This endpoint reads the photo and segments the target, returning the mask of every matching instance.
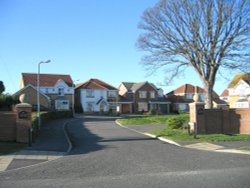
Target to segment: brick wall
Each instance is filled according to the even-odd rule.
[[[204,133],[208,134],[213,133],[236,134],[250,134],[250,109],[204,109],[204,105],[200,104],[193,103],[191,104],[190,105],[190,121],[191,123],[195,123],[197,126],[197,133],[200,134]],[[198,113],[198,112],[200,108],[203,108],[203,109],[202,113]]]
[[[15,141],[16,137],[16,116],[15,112],[11,112],[7,111],[9,112],[0,112],[0,141]]]

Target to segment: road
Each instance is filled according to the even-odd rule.
[[[0,174],[0,188],[19,187],[48,187],[52,188],[57,187],[68,187],[72,188],[76,187],[107,188],[125,188],[129,187],[134,188],[150,188],[155,187],[164,188],[168,187],[175,188],[185,187],[200,188],[220,187],[221,188],[250,188],[250,159],[249,155],[210,152],[211,151],[201,151],[178,147],[153,139],[118,126],[114,123],[114,119],[107,117],[85,117],[70,123],[67,128],[73,144],[73,148],[69,155],[57,160],[27,168],[3,173]]]

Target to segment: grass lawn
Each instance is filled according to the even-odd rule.
[[[191,135],[188,134],[186,130],[174,129],[170,129],[167,128],[163,129],[155,130],[148,132],[151,134],[153,134],[159,137],[162,137],[177,141],[191,141],[212,142],[231,141],[242,141],[246,140],[249,141],[250,139],[250,135],[243,135],[237,134],[233,135],[217,134],[213,134],[199,135],[198,134],[196,139]]]
[[[182,115],[161,115],[147,116],[139,117],[133,118],[135,117],[129,118],[123,118],[118,120],[118,122],[122,124],[123,125],[137,125],[154,124],[165,124],[167,119],[171,118],[169,117],[178,116],[188,116],[188,114],[184,114]]]
[[[250,151],[250,146],[245,146],[238,148],[241,150],[245,150]]]
[[[25,148],[27,147],[27,144],[18,143],[12,142],[0,142],[0,155],[4,155],[12,153]]]

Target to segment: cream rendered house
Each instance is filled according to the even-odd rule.
[[[225,89],[221,95],[220,98],[225,101],[229,104],[230,108],[250,108],[250,73],[245,73],[243,74],[237,74],[233,79],[229,85],[228,88]]]
[[[39,92],[41,109],[48,110],[69,110],[72,106],[72,101],[74,93],[73,81],[72,80],[70,76],[71,75],[53,74],[40,74],[40,83]],[[13,95],[18,96],[23,96],[26,102],[30,104],[36,109],[37,101],[37,74],[33,73],[22,73],[21,78],[20,86],[20,90]]]

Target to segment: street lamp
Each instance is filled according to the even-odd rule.
[[[73,89],[72,94],[72,104],[71,102],[72,106],[72,113],[74,118],[75,116],[75,108],[74,110],[75,101],[74,103],[75,97],[74,98],[75,94],[75,90],[74,87],[75,89],[75,84],[73,84],[77,81],[79,81],[79,79],[72,81],[73,82],[72,85],[72,91]]]
[[[41,64],[50,63],[50,60],[46,60],[48,61],[40,61],[42,62],[38,63],[38,67],[37,82],[37,110],[38,126],[39,131],[40,129],[41,124],[40,117],[40,66]]]

